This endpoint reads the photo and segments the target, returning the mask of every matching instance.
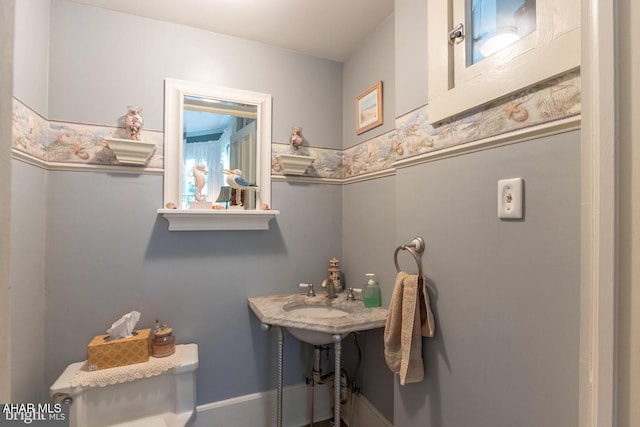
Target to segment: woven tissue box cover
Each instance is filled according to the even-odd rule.
[[[134,332],[134,336],[126,338],[120,338],[111,340],[107,340],[108,335],[99,335],[94,337],[87,347],[87,369],[91,371],[146,362],[149,360],[149,352],[150,343],[151,329],[141,329]]]

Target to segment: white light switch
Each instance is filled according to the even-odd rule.
[[[521,219],[523,215],[523,182],[522,178],[515,178],[511,179],[498,180],[498,217],[505,219]]]

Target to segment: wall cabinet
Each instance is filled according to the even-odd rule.
[[[495,100],[521,90],[536,83],[580,67],[580,5],[578,0],[553,1],[549,0],[454,0],[437,0],[429,3],[428,18],[428,78],[429,122],[434,124],[460,114],[483,106]],[[486,57],[478,52],[489,38],[495,39],[510,32],[512,37],[509,44],[494,52],[488,51]],[[531,14],[533,9],[533,21],[518,22],[524,13]],[[510,19],[505,19],[505,8]],[[487,26],[488,20],[493,24]]]

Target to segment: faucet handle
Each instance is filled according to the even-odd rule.
[[[357,293],[362,293],[362,289],[360,288],[348,288],[347,290],[348,292],[347,297],[347,301],[355,301],[355,297],[354,292]]]
[[[314,290],[313,288],[313,284],[311,283],[308,284],[304,283],[299,283],[299,287],[302,288],[307,288],[307,294],[305,294],[309,297],[313,297],[316,295]]]

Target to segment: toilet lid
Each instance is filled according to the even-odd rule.
[[[187,412],[183,413],[167,413],[151,416],[113,425],[110,427],[184,427],[193,417],[195,412]]]
[[[165,422],[165,418],[162,416],[153,416],[151,417],[143,418],[123,423],[119,423],[111,427],[168,427],[169,425]]]

